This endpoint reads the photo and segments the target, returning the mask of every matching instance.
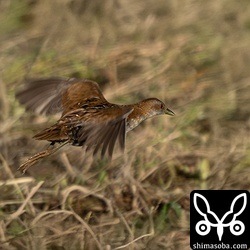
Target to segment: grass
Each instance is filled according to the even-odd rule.
[[[113,4],[108,1],[27,1],[10,0],[0,4],[2,12],[0,31],[1,36],[0,129],[0,249],[189,249],[189,193],[195,189],[249,189],[250,157],[249,118],[250,102],[249,67],[250,63],[249,44],[250,7],[247,1],[212,1],[202,2],[195,1],[157,0],[137,1],[121,0]],[[34,134],[55,121],[56,117],[43,117],[26,112],[15,99],[15,91],[21,87],[25,78],[43,77],[60,76],[89,78],[99,82],[108,100],[119,103],[132,103],[144,98],[155,96],[163,100],[176,113],[175,117],[159,117],[146,121],[127,135],[126,150],[124,157],[117,149],[112,162],[93,160],[80,148],[68,146],[35,165],[24,176],[16,171],[19,165],[31,155],[46,148],[47,143],[35,141],[31,138]]]

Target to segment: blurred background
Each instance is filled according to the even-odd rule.
[[[0,180],[0,249],[189,249],[189,193],[195,189],[250,189],[250,5],[248,0],[212,0],[208,1],[188,0],[119,0],[115,1],[89,0],[5,0],[0,2]],[[54,123],[58,116],[46,117],[26,112],[15,98],[16,91],[22,87],[26,78],[39,78],[52,76],[71,77],[92,79],[100,84],[106,98],[111,102],[122,104],[134,103],[144,98],[156,97],[164,101],[176,113],[175,117],[161,116],[148,120],[127,135],[125,156],[117,149],[112,162],[91,159],[81,148],[68,146],[33,166],[24,176],[16,171],[19,165],[30,156],[47,148],[48,143],[32,140],[33,135]]]

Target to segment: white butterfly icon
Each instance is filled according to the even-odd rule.
[[[206,235],[210,232],[212,226],[213,227],[217,227],[217,233],[219,240],[220,241],[221,241],[223,233],[224,233],[224,227],[230,227],[230,231],[233,235],[237,236],[242,234],[245,230],[245,226],[242,221],[238,220],[236,220],[236,217],[240,215],[244,210],[246,207],[247,201],[247,197],[246,193],[243,193],[235,197],[231,204],[230,209],[229,211],[225,213],[221,219],[219,219],[217,215],[212,211],[210,210],[210,206],[206,198],[202,195],[198,193],[195,193],[193,198],[194,206],[197,212],[204,217],[204,220],[199,221],[196,225],[195,227],[196,231],[199,235],[205,236]],[[198,205],[197,201],[198,199],[202,199],[205,204],[206,210],[205,212],[202,212]],[[239,211],[237,213],[235,206],[236,202],[238,202],[242,197],[243,199],[243,204]],[[228,223],[223,223],[229,214],[233,214],[233,216],[232,220]],[[217,223],[213,223],[209,220],[208,215],[210,215],[215,219]]]

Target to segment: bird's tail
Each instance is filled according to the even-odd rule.
[[[50,127],[45,129],[38,133],[32,138],[39,140],[43,140],[59,142],[63,142],[67,140],[68,138],[64,132],[63,129],[56,125],[54,125]]]

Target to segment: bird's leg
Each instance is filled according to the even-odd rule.
[[[52,148],[51,147],[53,148],[56,142],[54,141],[53,141],[49,144],[48,148]]]
[[[51,150],[55,148],[58,148],[56,147],[56,143],[57,142],[53,141],[48,145],[47,150]],[[60,145],[60,142],[59,143]]]
[[[43,158],[52,154],[59,150],[59,149],[68,143],[69,142],[68,140],[56,147],[53,146],[55,145],[50,145],[53,147],[50,147],[47,149],[38,153],[37,153],[29,158],[22,164],[21,165],[18,169],[19,170],[24,174],[28,169],[38,161]]]

